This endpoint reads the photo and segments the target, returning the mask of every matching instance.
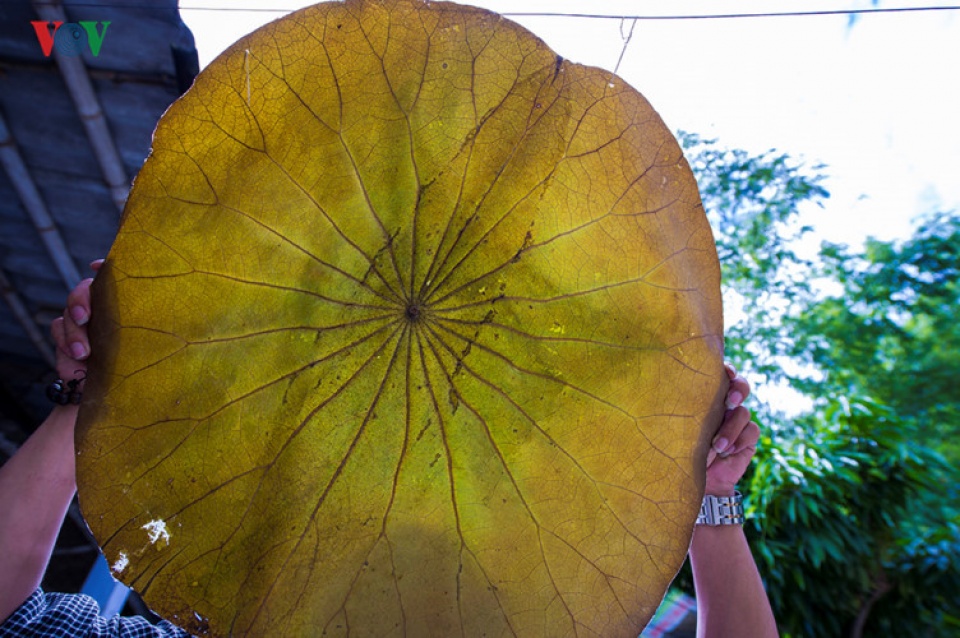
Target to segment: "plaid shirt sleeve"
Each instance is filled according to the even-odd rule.
[[[0,638],[28,637],[39,638],[105,638],[109,637],[128,638],[190,638],[190,634],[165,620],[154,626],[142,617],[116,617],[107,619],[99,615],[99,606],[89,595],[46,593],[38,588],[0,627]]]

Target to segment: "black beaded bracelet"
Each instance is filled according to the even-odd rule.
[[[49,400],[58,405],[78,404],[81,402],[82,394],[78,387],[84,379],[74,379],[66,382],[62,379],[58,379],[46,388],[46,394]]]

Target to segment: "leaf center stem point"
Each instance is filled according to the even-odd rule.
[[[419,321],[422,315],[422,309],[419,303],[409,303],[405,311],[406,318],[411,322],[415,322]]]

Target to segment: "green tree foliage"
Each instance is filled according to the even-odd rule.
[[[744,486],[750,497],[748,532],[784,635],[796,636],[885,635],[894,636],[953,636],[957,630],[955,617],[960,589],[960,530],[957,525],[956,511],[942,495],[952,469],[933,449],[916,443],[891,408],[865,399],[858,402],[833,401],[801,419],[801,435],[790,437],[764,435],[754,472]]]
[[[899,419],[909,424],[919,442],[936,448],[956,464],[960,461],[960,382],[960,324],[955,320],[956,309],[960,304],[960,215],[940,213],[925,219],[912,238],[903,242],[868,240],[863,254],[858,255],[843,246],[825,244],[822,253],[825,272],[842,287],[841,292],[807,308],[793,323],[797,330],[811,337],[796,345],[795,354],[831,374],[811,382],[800,380],[796,384],[809,393],[828,385],[831,393],[839,394],[864,389],[897,411]]]
[[[756,156],[739,149],[725,149],[694,134],[680,132],[678,136],[697,179],[707,215],[716,234],[718,254],[722,265],[725,303],[738,302],[749,316],[749,321],[726,325],[727,357],[748,363],[751,373],[772,381],[781,380],[783,373],[777,358],[792,349],[792,342],[782,331],[781,316],[798,311],[812,294],[808,283],[814,264],[798,255],[791,244],[811,229],[798,223],[797,212],[803,206],[819,205],[829,196],[822,183],[826,177],[809,171],[786,155],[770,151]]]
[[[716,230],[728,299],[742,302],[745,318],[727,327],[727,356],[754,379],[783,382],[808,397],[813,408],[798,416],[785,416],[758,393],[750,406],[762,421],[764,434],[751,474],[743,482],[750,518],[746,527],[784,636],[953,636],[960,627],[960,513],[957,489],[958,378],[960,371],[960,328],[952,316],[958,304],[958,271],[960,267],[960,216],[938,213],[921,224],[912,239],[901,242],[868,241],[863,251],[824,243],[818,261],[799,257],[794,242],[809,230],[798,223],[798,211],[827,197],[821,166],[809,167],[773,152],[757,155],[724,148],[692,135],[682,135],[688,157],[699,179],[704,204]]]

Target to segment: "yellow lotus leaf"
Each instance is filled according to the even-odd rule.
[[[78,478],[83,510],[117,577],[137,589],[158,613],[196,633],[224,636],[637,636],[684,559],[701,497],[706,449],[723,411],[722,320],[717,257],[693,176],[673,136],[642,96],[609,72],[569,63],[524,29],[488,11],[439,2],[346,0],[298,11],[241,39],[210,65],[158,124],[150,157],[135,181],[118,237],[94,288],[93,358],[78,433]]]

